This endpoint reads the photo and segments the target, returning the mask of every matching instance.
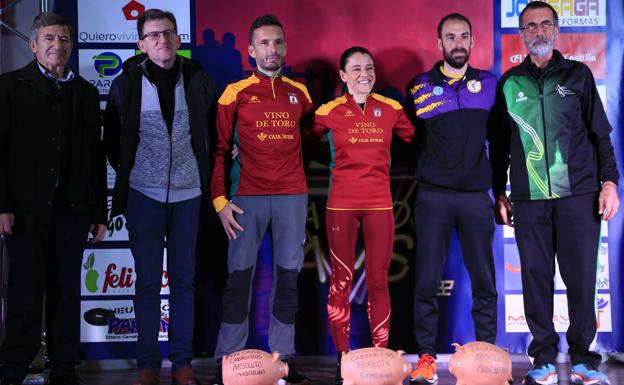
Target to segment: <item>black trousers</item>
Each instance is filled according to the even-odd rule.
[[[9,259],[9,279],[7,291],[6,338],[0,349],[0,378],[23,376],[40,347],[40,338],[42,326],[42,304],[44,292],[46,296],[46,333],[47,349],[53,370],[61,371],[73,368],[80,360],[79,346],[80,342],[80,278],[82,254],[85,246],[89,228],[89,216],[72,214],[59,210],[35,210],[37,211],[16,212],[13,234],[7,237],[7,247]]]
[[[428,353],[434,356],[439,313],[437,295],[450,245],[452,230],[457,229],[462,248],[464,263],[470,276],[473,302],[471,311],[477,340],[495,343],[497,328],[497,297],[494,261],[492,247],[494,228],[494,218],[493,203],[487,191],[481,192],[445,192],[429,191],[420,187],[414,205],[414,220],[416,235],[415,284],[414,293],[414,331],[418,354]]]
[[[585,363],[600,363],[601,356],[588,350],[596,334],[597,326],[595,310],[595,297],[598,253],[600,236],[600,219],[597,214],[598,208],[598,193],[591,193],[578,196],[549,200],[514,202],[513,207],[516,239],[520,254],[524,305],[525,314],[533,339],[528,348],[528,354],[535,359],[536,364],[548,363],[555,364],[557,355],[559,338],[553,324],[553,306],[555,263],[556,256],[562,279],[566,286],[570,324],[566,334],[572,364]]]

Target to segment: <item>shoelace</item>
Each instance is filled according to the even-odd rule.
[[[428,355],[425,355],[420,358],[419,359],[417,363],[416,368],[421,368],[425,367],[428,368],[432,366],[435,362],[435,360],[432,356]]]

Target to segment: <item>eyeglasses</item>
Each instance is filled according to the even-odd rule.
[[[548,21],[544,21],[539,24],[539,25],[535,23],[531,22],[522,27],[519,28],[523,31],[525,31],[530,33],[534,33],[537,31],[538,25],[544,32],[549,31],[558,24]]]
[[[147,39],[154,42],[159,40],[161,35],[162,34],[166,40],[170,40],[171,39],[178,34],[177,33],[174,29],[167,29],[169,30],[157,31],[153,31],[148,33],[144,33],[142,41],[143,40]]]

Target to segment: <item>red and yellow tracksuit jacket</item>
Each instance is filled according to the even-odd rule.
[[[217,137],[211,185],[211,193],[215,208],[218,212],[227,204],[226,181],[225,173],[226,157],[230,156],[233,144],[238,146],[238,155],[234,161],[230,171],[231,185],[229,196],[244,195],[302,194],[307,192],[301,149],[300,123],[312,110],[312,102],[305,86],[282,75],[272,78],[255,71],[250,77],[228,85],[218,102]]]
[[[414,128],[406,116],[401,105],[394,100],[372,93],[367,98],[364,109],[360,107],[351,95],[346,94],[318,108],[314,117],[314,125],[311,131],[312,135],[321,136],[329,129],[328,136],[332,158],[331,169],[331,181],[327,208],[336,210],[345,209],[351,210],[364,209],[392,209],[389,172],[390,166],[390,147],[393,133],[406,142],[410,141],[414,133]]]

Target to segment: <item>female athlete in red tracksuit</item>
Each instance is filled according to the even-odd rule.
[[[369,51],[361,47],[351,47],[342,54],[340,62],[340,76],[348,91],[342,96],[318,108],[315,114],[315,124],[311,131],[314,136],[322,136],[327,130],[332,156],[330,189],[327,205],[326,228],[331,258],[332,273],[328,302],[328,313],[332,334],[338,353],[349,351],[349,330],[350,308],[349,297],[352,285],[358,227],[361,221],[366,255],[365,275],[368,292],[368,314],[374,346],[386,347],[389,334],[390,302],[387,279],[387,274],[393,250],[394,228],[389,172],[390,164],[390,144],[394,133],[405,141],[410,141],[414,133],[414,129],[398,102],[371,92],[375,79],[374,63]]]

